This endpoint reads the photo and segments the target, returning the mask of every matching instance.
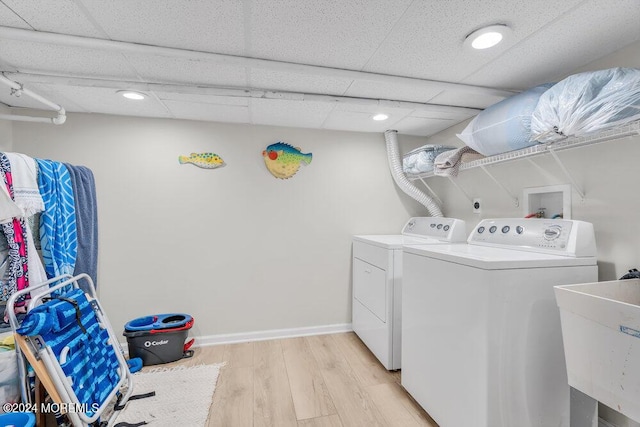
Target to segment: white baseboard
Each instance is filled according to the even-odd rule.
[[[353,331],[351,322],[344,324],[339,324],[308,327],[259,331],[251,332],[228,334],[214,335],[195,337],[195,341],[194,346],[199,347],[224,344],[247,342],[296,337],[337,333]]]

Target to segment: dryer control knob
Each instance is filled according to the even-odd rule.
[[[560,235],[562,230],[560,226],[551,226],[544,230],[544,238],[547,240],[553,240],[557,239]]]

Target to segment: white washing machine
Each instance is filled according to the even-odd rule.
[[[352,323],[353,330],[388,370],[400,369],[401,355],[401,292],[402,270],[402,249],[404,244],[423,245],[432,245],[466,241],[466,230],[464,221],[449,218],[427,217],[416,217],[409,220],[404,227],[401,235],[353,235],[353,278]]]
[[[581,221],[534,219],[497,219],[481,221],[471,234],[466,245],[405,246],[403,257],[402,385],[441,427],[569,427],[569,389],[564,359],[559,312],[554,298],[553,285],[597,282],[596,248],[593,225]]]

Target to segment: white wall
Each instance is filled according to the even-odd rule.
[[[71,114],[63,126],[15,123],[13,128],[14,150],[33,156],[89,166],[96,176],[99,214],[99,295],[116,331],[132,318],[152,313],[187,312],[196,318],[195,336],[350,323],[351,275],[351,234],[397,233],[409,216],[426,214],[426,210],[398,192],[389,174],[383,135],[171,120],[132,118],[114,116]],[[268,145],[280,139],[313,154],[313,162],[288,180],[275,179],[266,169],[260,152]],[[212,171],[178,163],[178,155],[212,151],[222,156],[228,166]],[[415,138],[404,138],[402,152],[425,142]]]

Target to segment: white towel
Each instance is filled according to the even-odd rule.
[[[439,155],[434,161],[434,175],[445,176],[457,176],[460,165],[463,161],[466,162],[478,159],[484,157],[484,156],[468,146],[464,146],[455,150],[447,151]]]
[[[37,180],[36,164],[34,159],[28,156],[18,153],[5,153],[10,163],[13,182],[14,197],[15,203],[23,212],[21,216],[28,217],[44,210],[44,203],[39,191]]]
[[[0,177],[0,224],[8,223],[12,222],[14,217],[18,217],[22,216],[22,211],[14,202],[11,198],[5,185],[3,181],[2,177]]]

